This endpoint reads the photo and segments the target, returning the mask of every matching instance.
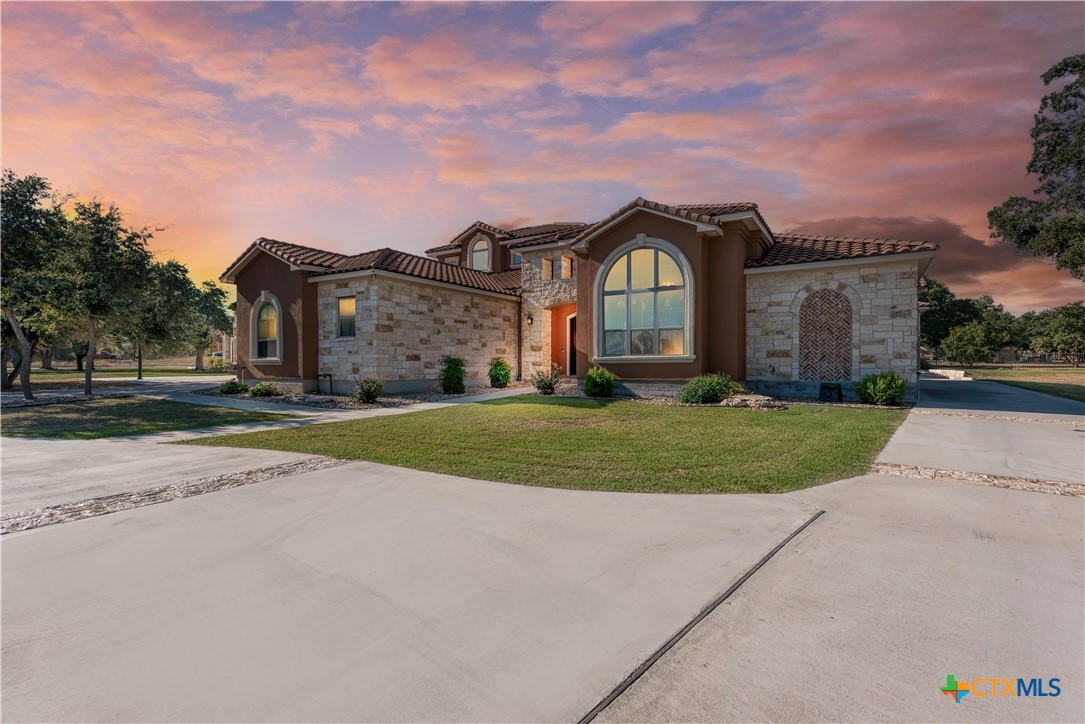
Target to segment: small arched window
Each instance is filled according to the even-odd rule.
[[[613,258],[603,271],[605,275],[599,299],[602,307],[602,356],[678,356],[690,354],[687,285],[686,275],[675,258],[665,249],[648,246],[632,249]]]
[[[264,303],[259,309],[257,316],[257,357],[262,358],[272,358],[277,356],[277,311],[271,303]]]
[[[251,336],[251,359],[266,364],[279,364],[282,353],[282,311],[278,299],[268,291],[263,291],[253,303],[252,307],[250,332]]]
[[[480,238],[473,242],[470,252],[471,268],[480,271],[490,271],[491,267],[490,258],[490,245],[488,240]]]

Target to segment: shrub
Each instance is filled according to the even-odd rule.
[[[546,395],[550,395],[554,393],[562,372],[562,367],[553,362],[549,374],[540,370],[535,373],[532,380],[533,384],[540,394]]]
[[[282,392],[275,385],[265,382],[261,382],[252,386],[249,390],[250,397],[265,397],[282,395]]]
[[[716,404],[728,397],[745,391],[741,384],[730,379],[727,375],[718,373],[710,373],[693,378],[685,383],[677,396],[679,402],[690,404]]]
[[[511,379],[512,370],[507,361],[500,357],[496,357],[491,360],[488,374],[492,388],[502,388],[507,387]]]
[[[439,386],[442,393],[449,394],[463,394],[466,390],[464,381],[466,374],[466,362],[461,358],[450,356],[441,357],[442,368],[439,374]]]
[[[880,374],[872,374],[864,376],[856,387],[856,393],[860,402],[865,404],[886,405],[898,406],[902,403],[907,387],[906,380],[894,371],[891,370]]]
[[[597,397],[608,398],[614,395],[615,377],[613,373],[606,369],[598,366],[594,366],[586,372],[584,387],[584,393],[591,397]]]
[[[375,403],[383,390],[383,381],[373,378],[363,377],[355,380],[352,392],[352,398],[359,402],[370,404]]]
[[[218,391],[222,394],[239,394],[248,392],[249,388],[248,386],[235,379],[227,381],[221,384]]]
[[[224,359],[216,357],[217,358],[211,358],[207,363],[207,368],[213,370],[222,370],[226,369],[227,365]]]

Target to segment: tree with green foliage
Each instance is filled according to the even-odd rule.
[[[1030,349],[1039,353],[1050,353],[1072,363],[1075,367],[1079,365],[1078,355],[1085,353],[1085,303],[1078,301],[1066,305],[1046,310],[1034,315],[1031,326]]]
[[[149,229],[133,230],[124,226],[122,213],[112,204],[107,207],[97,200],[76,203],[68,241],[57,256],[58,276],[49,300],[56,308],[78,320],[86,337],[88,359],[93,360],[100,331],[111,323],[136,313],[146,285],[152,258],[146,244],[153,234]],[[85,370],[84,393],[92,396],[92,364],[88,363]]]
[[[137,378],[142,380],[144,352],[152,350],[162,352],[174,350],[186,345],[188,328],[185,317],[197,302],[200,292],[190,278],[187,268],[179,262],[172,259],[166,262],[152,261],[146,272],[145,283],[141,285],[128,313],[117,319],[112,328],[113,334],[133,349],[137,360]]]
[[[212,343],[215,331],[230,331],[232,324],[232,316],[227,307],[227,293],[212,281],[205,281],[195,289],[195,294],[189,308],[185,325],[186,337],[195,350],[196,355],[195,370],[204,370],[204,355]]]
[[[953,329],[949,335],[943,340],[941,345],[947,359],[972,367],[976,362],[988,359],[997,352],[1003,345],[1002,339],[997,330],[993,330],[985,321],[974,321]]]
[[[1000,238],[1036,255],[1053,257],[1058,269],[1067,269],[1076,278],[1085,279],[1085,54],[1066,57],[1042,75],[1045,87],[1065,77],[1070,78],[1063,87],[1043,97],[1031,131],[1033,154],[1026,168],[1039,179],[1040,184],[1034,191],[1036,199],[1014,196],[987,213],[992,238]]]
[[[928,348],[937,348],[953,329],[973,321],[977,321],[982,315],[971,299],[960,299],[944,284],[932,278],[928,278],[926,287],[919,290],[918,300],[929,305],[922,311],[921,322],[921,343]]]
[[[5,324],[5,335],[9,334],[17,341],[19,353],[18,369],[22,391],[26,400],[34,399],[30,384],[30,368],[38,338],[38,329],[57,281],[56,261],[68,238],[68,223],[62,208],[65,198],[54,193],[48,181],[40,176],[30,175],[18,178],[11,169],[5,169],[0,180],[0,200],[3,210],[0,220],[0,244],[4,248],[0,260],[0,306]],[[5,351],[13,345],[5,342]]]

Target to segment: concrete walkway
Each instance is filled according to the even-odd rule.
[[[188,499],[7,536],[3,540],[3,714],[8,721],[489,721],[522,722],[575,721],[635,665],[814,512],[810,506],[789,496],[694,496],[593,493],[487,483],[366,463],[352,464]]]
[[[604,722],[806,721],[1085,722],[1085,505],[1085,499],[951,482],[871,475],[797,492],[791,497],[827,511],[657,663],[598,718]],[[880,461],[995,474],[1081,482],[1085,459],[1081,404],[994,383],[940,381],[923,384],[923,399],[885,448]],[[967,697],[958,705],[938,691],[950,673],[960,682],[985,677],[1062,679],[1059,698]]]

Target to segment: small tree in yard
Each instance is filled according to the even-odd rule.
[[[195,370],[204,370],[204,355],[212,342],[216,331],[230,330],[232,325],[232,317],[226,306],[227,293],[211,281],[206,281],[196,288],[187,324],[189,343],[194,347],[196,356]]]
[[[49,299],[53,304],[81,321],[86,334],[88,360],[93,360],[101,326],[135,312],[146,281],[152,257],[146,245],[152,234],[149,229],[133,230],[124,227],[122,213],[113,205],[106,207],[99,200],[88,202],[77,202],[68,242],[57,256],[58,275]],[[84,393],[92,396],[92,364],[88,363],[85,370]]]
[[[1050,353],[1070,361],[1075,367],[1079,365],[1078,355],[1085,353],[1085,304],[1079,301],[1051,309],[1045,310],[1034,316],[1031,326],[1030,348],[1035,352]]]
[[[1002,347],[1002,341],[997,333],[991,330],[988,325],[980,321],[976,321],[956,328],[942,341],[942,347],[947,359],[972,367],[976,362],[988,359]]]
[[[199,294],[198,290],[189,277],[187,268],[179,262],[172,260],[164,263],[152,261],[148,269],[146,282],[134,300],[131,311],[116,321],[115,332],[133,346],[137,360],[137,379],[143,379],[143,352],[152,349],[175,349],[182,345],[187,331],[186,316],[190,316]]]

